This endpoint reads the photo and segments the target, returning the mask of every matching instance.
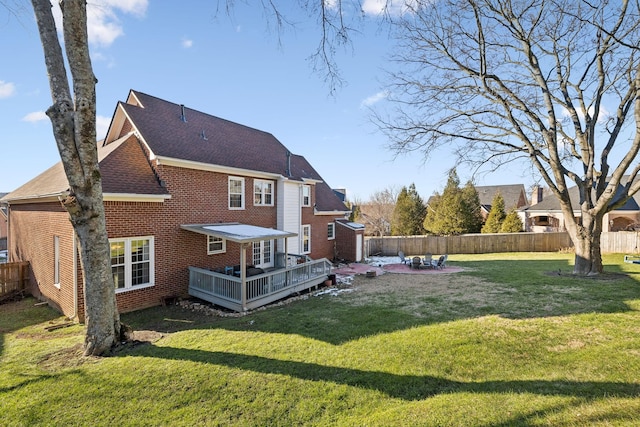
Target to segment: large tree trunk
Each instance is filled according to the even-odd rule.
[[[41,38],[49,79],[53,104],[46,112],[52,122],[54,135],[69,184],[69,195],[62,201],[70,216],[78,241],[83,272],[86,332],[85,337],[85,355],[100,355],[110,350],[120,337],[121,327],[115,301],[115,290],[111,273],[109,244],[107,234],[96,142],[96,111],[95,80],[89,55],[87,28],[86,0],[64,0],[60,2],[63,13],[63,29],[66,52],[72,76],[74,96],[71,95],[65,64],[52,13],[50,0],[32,0],[37,23]]]
[[[568,230],[574,244],[575,252],[574,275],[596,275],[603,272],[600,240],[602,229],[602,213],[594,216],[587,212],[582,211],[582,224],[578,224],[575,228],[568,226]]]

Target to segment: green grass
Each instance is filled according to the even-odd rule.
[[[365,297],[359,291],[334,297],[314,297],[237,318],[213,318],[174,307],[160,307],[121,316],[137,330],[154,330],[167,334],[155,343],[132,347],[110,358],[81,358],[82,327],[77,325],[48,332],[43,327],[64,320],[47,307],[35,307],[32,299],[0,306],[0,425],[157,425],[186,426],[202,425],[475,426],[529,426],[640,425],[640,265],[623,264],[621,254],[604,258],[607,274],[595,279],[570,277],[572,255],[563,254],[452,255],[450,264],[464,267],[466,272],[448,275],[438,287],[430,286],[427,276],[406,276],[406,280],[424,280],[424,287],[408,292],[390,291]],[[374,280],[384,284],[388,274],[372,279],[357,277],[354,286],[361,287]]]

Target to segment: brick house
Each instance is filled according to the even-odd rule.
[[[247,310],[326,281],[334,257],[358,261],[362,253],[362,230],[342,225],[349,210],[304,157],[293,154],[271,134],[225,120],[132,90],[125,101],[117,104],[106,138],[98,143],[99,162],[103,180],[104,203],[118,310],[125,312],[160,304],[167,299],[191,294],[235,310]],[[82,276],[73,229],[58,199],[69,190],[63,166],[59,163],[1,199],[8,209],[8,246],[10,261],[30,261],[32,293],[56,307],[68,317],[83,320],[83,295]]]

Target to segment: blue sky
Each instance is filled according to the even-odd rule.
[[[309,18],[285,1],[282,12],[296,22],[295,28],[287,27],[279,34],[259,6],[249,7],[238,1],[231,17],[217,10],[216,1],[96,0],[102,6],[93,9],[90,22],[91,50],[97,88],[98,138],[103,137],[117,102],[125,100],[129,90],[134,89],[220,117],[271,133],[294,153],[305,156],[331,187],[347,189],[348,198],[365,201],[376,191],[391,187],[398,189],[413,183],[425,199],[446,184],[446,173],[456,163],[451,152],[435,152],[427,162],[417,153],[393,159],[393,153],[385,148],[386,138],[370,123],[368,107],[384,100],[384,73],[394,44],[373,14],[367,14],[353,37],[351,46],[337,51],[336,61],[346,84],[332,95],[321,74],[315,73],[308,59],[320,42],[320,29],[316,18]],[[0,53],[4,59],[0,74],[0,192],[11,191],[59,161],[49,121],[44,112],[51,102],[41,45],[28,0],[12,0],[13,13],[0,6]],[[530,183],[531,179],[516,171],[476,176],[476,185]],[[463,183],[470,178],[469,171],[459,167],[458,173]],[[375,10],[377,0],[366,0],[365,10]]]

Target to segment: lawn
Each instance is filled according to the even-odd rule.
[[[82,327],[78,325],[48,331],[45,327],[65,322],[56,312],[29,299],[0,306],[0,425],[139,425],[160,426],[231,425],[254,426],[278,425],[357,426],[529,426],[640,425],[640,265],[622,263],[622,255],[605,256],[606,274],[596,278],[571,277],[571,254],[526,254],[453,255],[449,264],[465,268],[462,273],[427,276],[387,274],[373,278],[356,277],[353,292],[311,297],[239,317],[217,318],[171,305],[121,316],[124,322],[159,339],[150,343],[130,346],[109,358],[81,358]]]

